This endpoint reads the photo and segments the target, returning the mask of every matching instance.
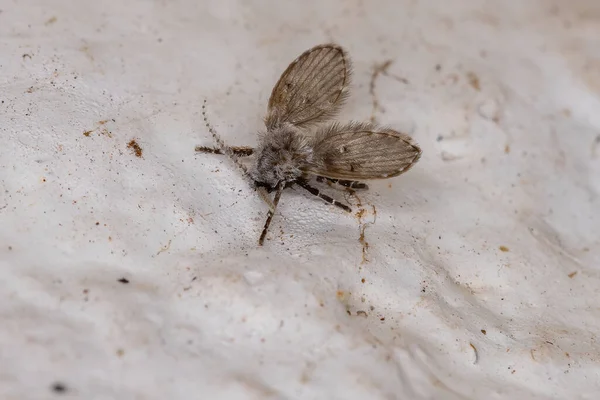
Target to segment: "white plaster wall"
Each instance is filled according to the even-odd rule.
[[[0,399],[600,399],[600,242],[600,3],[596,0],[427,1],[391,0],[288,1],[0,0]],[[286,191],[264,248],[255,246],[266,214],[265,206],[226,159],[193,153],[195,144],[212,144],[199,112],[203,99],[208,98],[210,119],[229,144],[254,145],[271,88],[287,64],[308,47],[327,41],[337,41],[348,49],[355,65],[354,93],[339,119],[377,120],[412,134],[424,149],[423,159],[406,176],[375,183],[358,198],[328,189],[364,213],[363,218],[348,215],[299,191]],[[374,96],[369,92],[374,68],[388,62],[388,68],[374,79]],[[133,139],[142,147],[141,159],[127,145]]]

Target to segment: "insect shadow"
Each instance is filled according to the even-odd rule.
[[[361,181],[395,177],[407,171],[420,159],[422,151],[410,136],[392,129],[367,122],[325,123],[335,117],[348,96],[351,74],[351,62],[345,50],[337,44],[322,44],[314,47],[304,52],[287,67],[272,90],[265,119],[266,131],[259,134],[258,148],[227,146],[208,121],[206,114],[206,99],[202,107],[204,121],[215,142],[217,147],[196,146],[197,152],[227,155],[232,160],[270,208],[258,245],[263,245],[269,227],[284,189],[296,185],[327,202],[348,212],[352,211],[349,206],[334,199],[309,184],[309,180],[314,177],[319,181],[325,180],[347,187],[358,189],[369,188]],[[254,162],[250,168],[241,162],[240,157],[254,156]],[[273,199],[269,195],[275,191]]]

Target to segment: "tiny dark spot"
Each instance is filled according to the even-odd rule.
[[[442,135],[438,135],[436,139],[438,142],[442,141],[444,137]]]
[[[124,284],[128,284],[129,282],[129,280],[125,278],[121,278],[117,281]]]
[[[65,384],[64,384],[60,382],[56,382],[52,384],[51,388],[53,392],[58,393],[63,393],[67,392],[68,389]]]
[[[485,336],[487,333],[485,329],[481,329],[481,334],[482,332]]]
[[[436,64],[435,69],[435,70],[439,72],[441,69],[442,68],[440,64]]]
[[[95,225],[97,226],[101,223],[98,222],[96,222]]]
[[[12,246],[8,246],[8,249],[9,251],[13,249]]]

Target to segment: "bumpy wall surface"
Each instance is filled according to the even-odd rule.
[[[499,1],[320,0],[302,1],[131,1],[3,0],[0,9],[0,399],[10,399],[356,399],[598,399],[600,391],[600,296],[600,4],[597,0]],[[256,245],[268,209],[228,160],[217,155],[195,154],[195,145],[213,145],[200,113],[203,100],[208,99],[208,118],[228,144],[255,146],[272,86],[286,66],[305,49],[331,40],[345,46],[354,62],[353,93],[338,119],[379,122],[412,135],[424,150],[422,160],[404,176],[370,183],[370,190],[353,193],[316,183],[323,191],[353,206],[351,216],[298,189],[286,189],[263,248]]]

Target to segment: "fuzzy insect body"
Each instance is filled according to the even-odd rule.
[[[259,135],[259,144],[257,148],[227,146],[209,123],[206,116],[206,104],[202,105],[204,120],[218,147],[196,147],[196,151],[201,152],[227,155],[238,167],[270,208],[259,242],[262,246],[284,188],[296,185],[331,204],[350,212],[350,207],[322,193],[307,182],[313,177],[355,189],[366,189],[367,185],[359,181],[390,178],[406,172],[421,158],[421,149],[408,135],[371,123],[352,122],[343,124],[337,122],[325,123],[336,115],[348,96],[351,72],[351,64],[346,52],[336,44],[323,44],[306,51],[290,64],[279,79],[270,96],[265,123],[267,130]],[[240,157],[255,155],[254,165],[249,169],[240,161]],[[274,191],[275,195],[272,200],[269,194]]]

